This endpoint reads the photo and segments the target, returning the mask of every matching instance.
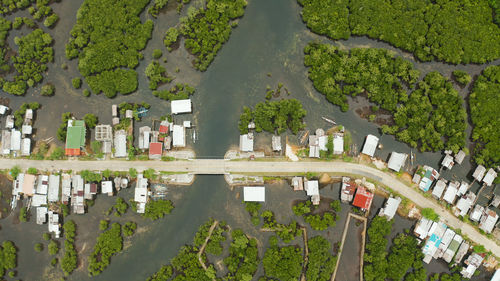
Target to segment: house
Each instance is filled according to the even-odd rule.
[[[457,196],[461,196],[465,194],[468,190],[470,186],[469,185],[469,184],[464,181],[462,181],[458,190],[457,195]]]
[[[85,146],[86,136],[86,129],[85,124],[83,120],[68,120],[66,139],[65,151],[65,155],[70,156],[77,156],[81,155],[81,149]]]
[[[361,153],[362,153],[371,157],[374,157],[374,154],[378,145],[379,139],[379,138],[373,135],[370,134],[366,136],[365,142],[363,148]]]
[[[11,132],[7,130],[2,130],[2,139],[1,153],[4,155],[9,155],[11,151],[10,149],[11,147]]]
[[[243,191],[244,195],[244,201],[247,202],[265,202],[265,187],[263,186],[245,186]]]
[[[344,138],[343,134],[335,134],[333,138],[333,154],[338,155],[342,154],[344,151]]]
[[[163,144],[160,142],[151,142],[149,146],[149,159],[161,159],[163,148]]]
[[[26,196],[33,196],[34,194],[36,180],[36,176],[34,175],[29,174],[25,174],[22,186],[22,190],[21,192]]]
[[[253,150],[254,142],[254,138],[253,133],[247,133],[249,134],[240,135],[240,151],[245,152],[252,152]],[[174,136],[174,140],[175,142],[175,138]]]
[[[444,192],[443,200],[450,204],[453,204],[455,201],[457,195],[459,184],[459,183],[455,181],[456,182],[449,182],[448,186],[445,193]]]
[[[461,150],[455,155],[454,159],[455,157],[455,162],[460,165],[461,165],[466,155],[464,151],[462,150]]]
[[[293,177],[292,180],[292,185],[294,189],[294,191],[300,191],[304,190],[303,182],[303,178],[301,177]]]
[[[383,216],[384,216],[389,220],[393,219],[394,215],[395,215],[398,208],[402,200],[400,197],[395,197],[397,198],[390,197],[386,202],[384,207],[380,210],[380,215]]]
[[[104,141],[102,144],[102,153],[107,154],[112,153],[112,142],[110,141]]]
[[[60,180],[60,176],[58,175],[51,175],[49,176],[48,195],[48,201],[52,203],[53,202],[57,202],[59,199],[59,192]]]
[[[486,209],[482,206],[478,204],[476,204],[474,208],[469,217],[470,220],[472,221],[479,222],[479,221],[485,210]]]
[[[272,150],[275,151],[281,151],[282,149],[281,142],[281,138],[282,137],[273,135],[272,138]]]
[[[90,183],[86,183],[84,186],[84,199],[87,200],[92,200],[93,198],[93,197],[90,192]]]
[[[125,112],[125,118],[132,119],[133,117],[133,111],[129,109],[128,108]]]
[[[118,106],[115,104],[113,104],[112,107],[112,117],[117,117],[118,115]]]
[[[96,141],[107,142],[111,142],[113,137],[112,132],[112,127],[109,125],[104,125],[100,124],[95,127],[95,139]]]
[[[450,154],[446,154],[441,163],[442,166],[448,169],[452,169],[452,168],[454,164],[454,160],[452,156]]]
[[[451,243],[456,233],[451,229],[449,227],[445,232],[436,252],[434,256],[435,258],[439,258],[443,257],[444,254],[447,249]]]
[[[114,156],[116,158],[123,158],[127,156],[127,151],[126,147],[127,143],[127,135],[125,131],[126,130],[119,130],[115,132],[114,141],[114,149],[115,147]]]
[[[143,174],[139,174],[137,178],[137,181],[134,192],[134,200],[137,204],[137,213],[144,213],[148,197],[148,189],[147,191],[148,183],[148,179],[144,178]]]
[[[8,107],[4,105],[0,105],[0,115],[4,115],[9,109]]]
[[[17,130],[13,129],[11,132],[11,138],[10,142],[11,144],[11,148],[10,146],[11,151],[20,151],[21,149],[21,132]]]
[[[23,138],[21,142],[21,156],[30,156],[31,148],[31,139],[27,138]]]
[[[429,238],[426,242],[422,250],[424,257],[423,261],[428,264],[432,259],[441,245],[442,238],[447,230],[447,226],[445,224],[441,223],[433,223],[433,225],[427,234]]]
[[[497,214],[494,210],[490,209],[487,209],[483,214],[480,220],[479,227],[479,228],[487,233],[491,233],[495,225],[499,218]]]
[[[474,203],[476,196],[473,192],[469,192],[468,194],[460,198],[457,203],[454,209],[454,212],[455,216],[460,216],[464,217],[467,214]]]
[[[120,123],[120,119],[117,117],[113,117],[112,120],[112,125],[114,126]]]
[[[32,127],[31,125],[23,124],[21,130],[23,135],[31,135],[32,133]]]
[[[314,158],[319,158],[320,154],[319,138],[315,135],[310,135],[309,138],[309,157]]]
[[[354,195],[356,191],[357,186],[355,182],[351,181],[351,179],[347,177],[342,177],[342,182],[340,196],[341,202],[346,203],[351,203],[354,198]]]
[[[465,241],[463,241],[463,242],[460,246],[460,247],[455,255],[454,260],[455,263],[459,264],[467,253],[469,249],[470,245]]]
[[[472,253],[464,262],[467,266],[468,267],[463,267],[460,273],[463,277],[468,279],[472,277],[475,272],[480,266],[482,262],[484,259],[484,254],[482,254]]]
[[[307,180],[307,178],[304,182],[304,188],[306,192],[307,196],[309,196],[311,197],[311,201],[313,204],[314,205],[319,205],[320,201],[319,186],[319,182],[316,180]]]
[[[101,192],[104,194],[108,194],[108,196],[113,196],[113,185],[112,181],[102,181],[101,184]]]
[[[64,174],[62,175],[61,192],[62,195],[61,198],[62,203],[67,205],[71,196],[71,176],[68,174]]]
[[[12,115],[7,115],[6,119],[5,128],[10,129],[14,128],[14,116]]]
[[[392,152],[388,164],[388,168],[393,170],[397,172],[399,172],[404,165],[408,155],[403,153]]]
[[[458,250],[461,243],[462,243],[463,239],[459,234],[456,234],[453,238],[451,242],[446,250],[443,255],[443,259],[448,263],[450,263]]]
[[[473,178],[479,182],[481,182],[486,172],[486,168],[484,166],[480,165],[478,165],[473,174]]]
[[[144,126],[139,128],[139,139],[138,141],[139,149],[146,150],[144,149],[149,149],[150,138],[151,128],[148,126]]]
[[[424,217],[422,217],[417,223],[414,230],[414,233],[418,239],[422,240],[426,239],[431,228],[435,223],[431,220],[427,219]]]
[[[28,123],[32,121],[33,117],[33,109],[28,109],[30,108],[26,109],[25,114],[24,123]]]
[[[38,194],[34,194],[32,198],[31,206],[32,205],[34,207],[39,207],[43,205],[47,205],[47,197],[46,195]]]
[[[13,196],[17,196],[21,193],[22,193],[24,182],[25,174],[23,173],[19,173],[17,177],[13,182],[13,187],[12,194]]]
[[[187,120],[186,120],[184,121],[183,122],[183,126],[186,128],[191,128],[191,121]]]
[[[171,103],[171,113],[174,114],[187,113],[191,113],[192,109],[191,99],[184,99],[182,100],[173,100]]]
[[[440,200],[446,187],[446,182],[444,179],[439,179],[434,187],[432,194],[437,200]]]
[[[38,178],[37,182],[36,193],[40,194],[47,195],[48,189],[49,180],[49,176],[47,175],[39,175]]]
[[[173,147],[185,147],[186,145],[185,131],[185,127],[184,127],[180,125],[173,125],[172,139],[173,139],[172,143]],[[252,150],[253,148],[253,140],[252,142]],[[241,136],[240,139],[241,141]]]
[[[39,207],[37,208],[36,209],[36,223],[40,225],[46,223],[47,219],[47,215],[48,211],[47,207]]]
[[[490,204],[490,206],[495,207],[493,208],[498,208],[500,204],[500,196],[495,194]]]
[[[490,168],[486,174],[483,179],[483,183],[488,186],[491,186],[493,182],[497,176],[497,174],[493,168]]]
[[[434,181],[438,179],[440,175],[437,170],[429,166],[424,165],[423,167],[418,169],[415,175],[420,175],[421,177],[420,181],[418,182],[419,186],[419,188],[425,192],[429,190],[432,185]]]
[[[79,175],[76,175],[72,177],[72,195],[71,205],[73,209],[73,213],[78,214],[84,214],[85,212],[84,195],[84,182],[83,178]]]
[[[60,237],[60,233],[59,216],[58,214],[53,212],[54,211],[49,211],[48,214],[48,231],[55,234],[55,238],[59,238]]]
[[[357,189],[356,194],[354,198],[353,205],[365,211],[369,210],[371,206],[374,194],[370,192],[364,187],[360,185]]]

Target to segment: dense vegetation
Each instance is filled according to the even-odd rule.
[[[300,275],[302,271],[302,263],[303,259],[302,254],[302,250],[300,247],[292,246],[279,247],[275,242],[271,241],[270,243],[270,247],[267,249],[263,258],[263,265],[266,276],[271,278],[275,278],[279,280],[299,280]],[[274,235],[271,239],[275,238]]]
[[[243,107],[243,112],[240,117],[239,125],[240,133],[244,134],[248,132],[248,124],[253,120],[255,123],[255,128],[257,132],[266,131],[272,133],[276,133],[280,134],[289,129],[295,134],[301,129],[305,128],[305,123],[301,120],[306,116],[307,112],[306,110],[302,108],[302,104],[297,99],[284,99],[279,101],[271,101],[261,102],[256,105],[253,111],[247,107]]]
[[[71,112],[67,112],[62,114],[61,119],[62,119],[60,127],[58,129],[57,133],[57,137],[60,141],[64,142],[66,139],[68,120],[70,120],[72,118],[72,114]]]
[[[366,251],[364,257],[364,276],[366,281],[381,280],[385,280],[387,277],[388,262],[386,249],[388,241],[386,237],[391,232],[393,220],[389,221],[384,217],[376,216],[372,221],[367,231],[368,235],[368,240],[365,247]]]
[[[0,78],[0,84],[5,92],[16,95],[24,95],[28,87],[32,87],[42,80],[42,73],[47,70],[47,63],[53,61],[53,49],[51,45],[53,40],[50,34],[44,32],[40,29],[37,29],[22,37],[16,37],[14,41],[18,48],[17,55],[11,58],[14,66],[17,72],[14,78],[14,81],[6,81],[2,78]]]
[[[318,214],[312,214],[312,213],[316,207],[311,204],[311,201],[304,201],[306,202],[301,202],[296,205],[292,207],[294,214],[298,216],[303,216],[304,220],[310,225],[312,229],[321,231],[325,230],[329,227],[334,227],[336,224],[336,215],[330,212],[324,212],[322,215]],[[333,204],[336,206],[338,204]]]
[[[79,58],[78,67],[80,72],[85,78],[91,89],[95,93],[104,92],[107,97],[113,97],[118,93],[127,94],[137,90],[137,73],[133,70],[138,64],[141,57],[140,51],[145,48],[147,42],[150,38],[154,22],[148,20],[143,25],[138,17],[150,0],[127,0],[123,1],[105,0],[85,0],[78,12],[77,21],[71,32],[72,37],[66,46],[66,56],[70,59]]]
[[[500,57],[500,27],[493,22],[493,13],[487,0],[473,1],[457,1],[453,0],[431,1],[409,1],[401,0],[389,1],[355,0],[324,1],[320,0],[297,0],[303,6],[302,19],[313,32],[335,39],[347,39],[351,35],[361,36],[365,35],[371,38],[382,40],[402,49],[413,53],[421,61],[439,60],[456,64],[461,63],[484,63]]]
[[[252,223],[254,226],[258,226],[259,225],[261,220],[260,219],[259,211],[262,206],[259,202],[244,202],[246,211],[250,213]]]
[[[150,200],[146,205],[145,212],[142,217],[149,218],[152,220],[157,220],[155,219],[163,218],[165,214],[170,214],[170,213],[174,207],[171,201],[169,200]]]
[[[467,72],[459,70],[456,70],[452,72],[453,79],[454,78],[462,87],[467,85],[467,84],[471,82],[472,78]]]
[[[151,90],[155,90],[162,84],[171,82],[172,78],[168,76],[165,67],[161,66],[157,61],[152,61],[146,68],[145,70],[145,74],[147,77],[149,81],[149,87]]]
[[[276,233],[281,239],[284,243],[289,243],[293,240],[300,234],[300,230],[298,225],[296,221],[292,221],[291,223],[287,225],[279,223],[278,224],[276,220],[273,212],[268,210],[262,212],[261,216],[264,220],[263,228],[271,230],[276,232]]]
[[[423,261],[424,256],[418,244],[418,240],[412,236],[404,234],[399,234],[393,241],[393,245],[391,246],[390,253],[387,258],[388,265],[387,270],[387,277],[392,280],[400,280],[405,276],[405,280],[411,279],[416,280],[425,280],[426,276],[426,271],[423,267]],[[410,269],[414,269],[411,273],[407,274]],[[424,276],[424,279],[420,278]]]
[[[337,260],[337,257],[332,255],[330,252],[332,248],[330,242],[321,236],[316,236],[308,240],[308,247],[309,251],[307,267],[305,274],[306,280],[311,281],[327,281],[331,279],[331,276],[335,268]]]
[[[246,0],[208,0],[205,7],[200,8],[194,12],[188,13],[188,17],[181,19],[180,33],[185,37],[185,48],[195,56],[194,66],[201,71],[205,71],[213,60],[216,54],[222,46],[229,38],[232,27],[236,26],[235,20],[243,15],[246,4]],[[164,41],[169,48],[173,37],[170,30],[168,31],[169,39]]]
[[[225,236],[223,235],[224,231],[223,227],[226,226],[224,222],[219,223],[214,229],[210,238],[206,246],[205,251],[210,254],[216,255],[220,255],[223,249],[221,243],[226,240]],[[205,240],[209,233],[210,228],[214,222],[214,219],[209,219],[206,223],[200,226],[193,240],[193,245],[196,247],[201,248]]]
[[[4,241],[1,246],[0,249],[0,279],[4,276],[6,271],[14,269],[17,265],[17,250],[13,242],[9,241]]]
[[[229,256],[224,259],[224,263],[228,270],[227,280],[251,280],[258,267],[259,261],[257,244],[257,240],[254,238],[248,238],[243,231],[239,229],[236,229],[231,232],[232,241],[229,249]]]
[[[18,110],[17,110],[13,113],[14,117],[14,127],[20,130],[24,122],[25,112],[26,114],[27,109],[32,109],[34,113],[36,110],[40,108],[40,104],[37,102],[34,102],[30,103],[24,103],[20,106]]]
[[[170,101],[175,100],[184,99],[188,99],[190,95],[194,94],[195,90],[195,88],[187,84],[177,83],[168,90],[163,90],[153,91],[153,95],[162,99]]]
[[[172,276],[173,274],[173,270],[171,265],[166,265],[168,266],[162,266],[160,270],[148,278],[146,281],[165,281],[169,280]]]
[[[399,107],[394,115],[395,126],[382,126],[382,132],[394,134],[398,140],[405,142],[414,148],[419,147],[421,151],[436,151],[446,149],[452,150],[455,153],[465,146],[465,135],[467,114],[462,104],[462,99],[451,83],[437,72],[429,72],[419,84],[418,89],[411,93],[407,102]]]
[[[163,8],[168,4],[168,0],[154,0],[153,4],[148,10],[148,11],[152,16],[156,18],[160,10]]]
[[[407,97],[403,84],[413,85],[419,77],[419,71],[413,68],[411,63],[399,57],[395,57],[388,51],[384,49],[362,48],[364,49],[354,48],[348,52],[342,51],[330,44],[311,43],[304,49],[305,55],[304,64],[309,67],[309,77],[317,90],[325,95],[328,101],[341,107],[342,111],[348,111],[347,96],[355,96],[361,94],[366,94],[369,100],[379,105],[384,110],[395,111],[399,103],[406,101]]]
[[[89,276],[95,276],[99,274],[110,264],[111,256],[121,251],[123,247],[123,239],[121,233],[121,227],[119,223],[113,223],[109,229],[101,233],[97,239],[97,242],[92,253],[89,258],[89,264],[88,266]]]
[[[72,220],[64,223],[63,227],[66,240],[64,242],[64,253],[63,257],[60,261],[61,263],[61,267],[66,277],[70,274],[76,269],[78,260],[77,253],[74,243],[75,243],[76,229],[76,224]]]
[[[497,112],[500,107],[500,66],[491,66],[486,68],[476,80],[471,94],[469,98],[470,114],[473,126],[472,138],[476,143],[474,154],[474,158],[477,163],[490,167],[495,167],[500,165],[500,114]]]

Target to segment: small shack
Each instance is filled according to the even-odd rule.
[[[333,154],[338,155],[342,154],[344,151],[344,138],[343,134],[338,134],[338,133],[334,135],[333,140]]]
[[[245,186],[243,191],[244,195],[244,201],[247,202],[265,202],[265,187],[263,186]]]
[[[293,177],[292,180],[292,185],[294,189],[294,191],[303,191],[304,189],[303,182],[303,178],[301,177]]]
[[[483,179],[483,182],[486,186],[490,186],[494,183],[493,182],[497,176],[497,174],[493,168],[490,168],[486,174]]]
[[[404,165],[406,161],[408,155],[403,153],[393,152],[392,151],[388,164],[388,168],[393,170],[397,172],[399,172]]]
[[[278,151],[278,152],[282,150],[281,142],[281,138],[282,137],[278,136],[273,135],[272,138],[272,150],[274,151]]]
[[[185,147],[186,145],[185,131],[185,127],[184,127],[180,125],[174,125],[173,128],[172,139],[173,139],[172,143],[173,147]]]
[[[354,198],[354,195],[356,191],[357,186],[355,182],[351,181],[352,180],[348,177],[342,177],[342,183],[340,195],[341,202],[347,203],[351,203]]]
[[[466,155],[464,151],[462,150],[461,150],[455,155],[454,159],[455,157],[455,162],[460,165],[461,165]]]
[[[379,138],[373,135],[369,134],[366,138],[365,143],[364,145],[361,153],[362,153],[371,157],[373,157],[377,147],[378,146]]]
[[[240,151],[245,152],[251,152],[253,151],[254,141],[254,137],[253,133],[247,133],[249,134],[240,135]]]
[[[475,170],[472,176],[473,176],[473,178],[479,182],[481,182],[486,172],[486,168],[484,166],[480,165],[478,165]]]
[[[174,114],[189,113],[192,111],[192,107],[191,100],[189,99],[185,99],[181,100],[173,100],[171,103],[171,113]]]
[[[397,198],[391,197],[386,201],[384,208],[381,208],[380,213],[381,216],[385,216],[388,220],[391,220],[394,216],[402,200],[400,197],[395,197]]]

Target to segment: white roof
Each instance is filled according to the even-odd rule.
[[[459,199],[456,205],[456,208],[460,211],[455,215],[461,216],[465,216],[469,211],[476,197],[475,193],[469,192],[467,195]]]
[[[5,155],[6,155],[10,154],[10,150],[11,144],[10,145],[11,136],[11,132],[7,130],[2,130],[2,140],[1,138],[2,144],[1,149],[2,149],[1,153]]]
[[[387,216],[391,220],[394,216],[402,199],[399,197],[395,197],[397,198],[390,197],[387,201],[383,209],[383,215]]]
[[[186,146],[185,137],[185,129],[183,126],[179,125],[174,125],[173,127],[173,131],[172,138],[173,136],[173,141],[172,143],[174,147],[184,147]]]
[[[112,181],[102,181],[101,184],[101,189],[102,193],[111,193],[113,192],[113,188]]]
[[[42,205],[46,205],[47,203],[47,197],[46,195],[38,194],[34,194],[32,198],[32,206],[34,207],[38,207]]]
[[[444,199],[447,203],[451,204],[455,201],[458,190],[458,183],[454,182],[450,182],[443,197],[443,201]]]
[[[470,215],[470,220],[478,222],[484,212],[484,207],[478,204],[476,204],[471,214]]]
[[[2,114],[2,115],[6,113],[6,111],[10,108],[6,107],[8,106],[0,105],[0,114]]]
[[[399,172],[401,168],[405,163],[407,156],[407,154],[395,152],[392,152],[388,164],[388,168],[393,170],[397,172]]]
[[[141,132],[141,134],[139,138],[138,145],[139,143],[139,149],[147,149],[149,148],[150,138],[150,128],[149,130],[145,130]],[[149,128],[148,126],[147,128]]]
[[[459,196],[463,195],[467,192],[469,188],[469,184],[464,181],[462,181],[457,194]]]
[[[327,151],[327,149],[326,145],[328,141],[328,136],[324,135],[320,136],[318,136],[318,145],[320,150],[323,151]]]
[[[247,202],[265,202],[265,187],[263,186],[245,186],[244,189],[244,201]]]
[[[30,155],[31,147],[31,139],[27,138],[23,138],[25,139],[22,139],[21,155],[24,156],[28,156]]]
[[[148,179],[143,177],[143,174],[139,174],[137,178],[137,181],[136,186],[143,188],[147,188],[148,184]]]
[[[22,150],[21,149],[21,132],[17,130],[13,129],[11,133],[11,150],[16,151]]]
[[[127,156],[126,147],[126,134],[124,130],[120,130],[115,133],[114,143],[115,149],[114,157],[120,158],[121,157],[125,157]]]
[[[56,175],[50,175],[49,178],[48,197],[48,201],[51,202],[57,202],[59,199],[59,190],[60,176]]]
[[[344,151],[344,138],[342,135],[336,134],[333,139],[333,153],[336,154],[342,154]]]
[[[420,221],[417,224],[414,231],[418,238],[423,239],[425,239],[426,238],[429,231],[434,222],[430,220],[423,217],[422,217]]]
[[[497,174],[491,167],[486,174],[483,179],[484,184],[488,185],[486,186],[491,186],[493,182],[497,176]]]
[[[486,168],[484,166],[480,165],[478,165],[475,170],[473,174],[473,178],[480,182],[483,178],[486,171]]]
[[[14,126],[14,116],[12,115],[7,115],[6,119],[6,123],[5,127],[9,129],[13,128]]]
[[[311,145],[309,151],[309,157],[319,158],[320,154],[319,153],[319,146],[315,146]]]
[[[191,100],[189,99],[186,99],[182,100],[175,100],[171,102],[171,113],[173,114],[186,113],[190,113],[192,110]]]
[[[49,232],[53,232],[55,234],[55,238],[59,238],[60,233],[59,222],[59,216],[58,214],[51,211],[49,211],[48,214],[48,218],[49,222],[48,227]]]
[[[497,214],[494,210],[489,209],[489,210],[486,211],[481,218],[481,221],[478,227],[487,233],[491,233],[495,225],[499,218]]]
[[[306,180],[304,184],[304,188],[306,191],[308,196],[319,195],[319,185],[317,180]]]
[[[248,134],[240,135],[240,150],[244,152],[252,152],[254,143],[253,134],[251,133]]]
[[[444,157],[444,158],[441,164],[442,165],[447,168],[450,169],[452,168],[454,164],[454,160],[452,156],[448,154]]]
[[[148,191],[147,188],[143,187],[136,186],[134,192],[134,201],[138,203],[146,203],[147,201],[147,195]]]
[[[22,125],[22,134],[27,135],[32,134],[32,126],[30,125]]]
[[[48,187],[48,176],[46,175],[39,175],[38,177],[37,184],[36,193],[40,194],[47,195]]]
[[[445,181],[441,180],[438,180],[438,181],[434,187],[432,194],[434,196],[439,200],[441,197],[446,187],[446,185]]]
[[[373,135],[369,134],[366,138],[365,143],[363,147],[362,153],[367,155],[371,157],[373,157],[376,150],[378,144],[379,138]]]
[[[42,224],[46,222],[46,218],[48,210],[47,207],[39,207],[37,208],[36,209],[36,220],[37,224]]]
[[[33,110],[31,109],[26,109],[25,116],[25,118],[29,119],[33,119]]]
[[[280,151],[282,150],[281,141],[281,137],[279,136],[273,135],[272,138],[272,147],[273,151]]]
[[[187,120],[185,121],[183,121],[183,126],[186,128],[191,128],[191,121]]]

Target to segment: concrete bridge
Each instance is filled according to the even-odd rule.
[[[101,171],[108,169],[112,171],[128,171],[131,167],[140,172],[150,168],[157,171],[174,172],[182,172],[196,174],[224,174],[233,173],[238,174],[243,173],[275,175],[284,175],[311,172],[322,173],[320,172],[342,174],[363,177],[374,180],[388,187],[409,199],[421,208],[432,208],[450,227],[461,230],[463,235],[467,236],[475,242],[484,245],[487,250],[492,252],[495,256],[500,257],[500,246],[494,241],[481,234],[472,226],[461,221],[448,211],[433,200],[428,199],[415,189],[402,182],[394,175],[362,164],[337,161],[308,161],[292,162],[283,160],[279,161],[262,161],[262,159],[251,161],[246,160],[230,161],[222,159],[202,159],[167,161],[123,161],[118,160],[100,161],[70,160],[60,160],[54,161],[46,160],[0,159],[0,169],[10,169],[16,165],[25,170],[31,167],[49,171],[69,170],[76,171],[86,170]]]

